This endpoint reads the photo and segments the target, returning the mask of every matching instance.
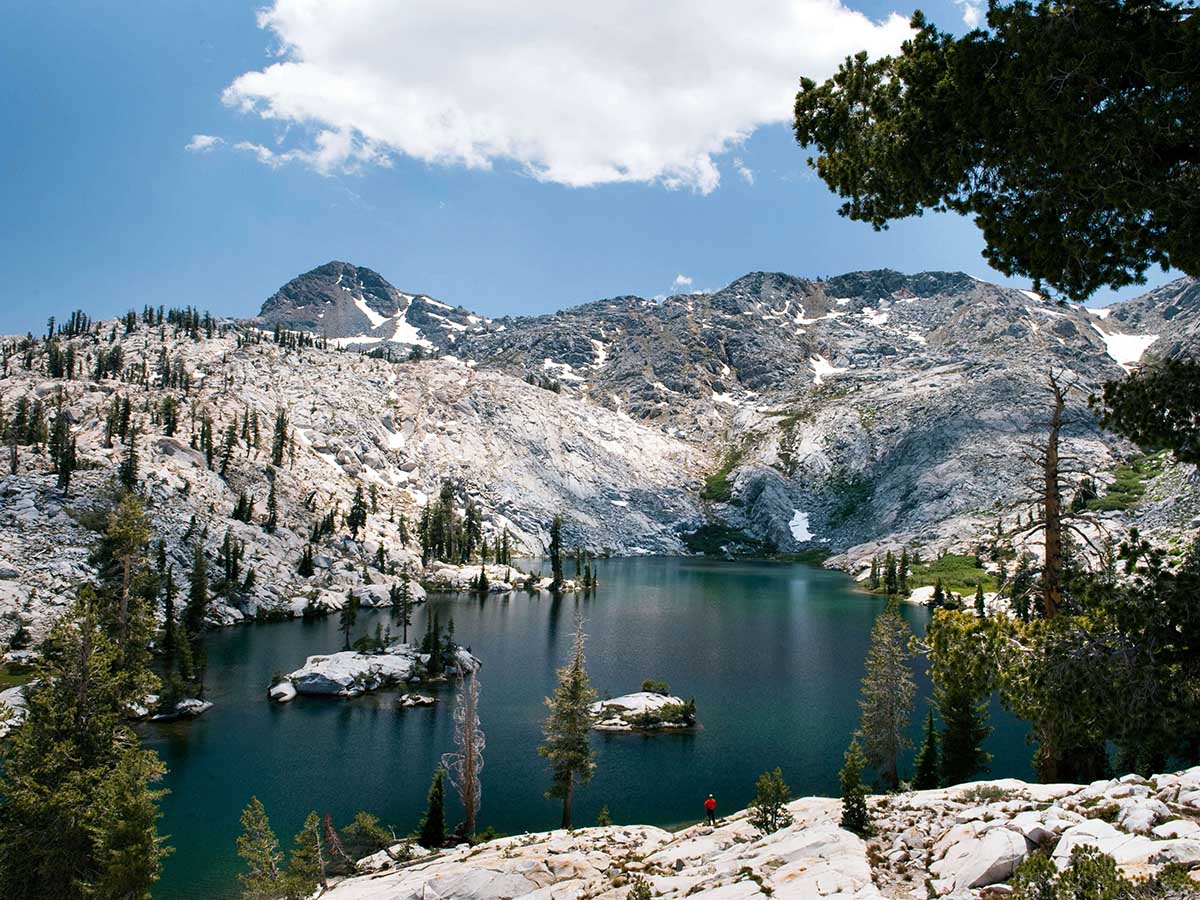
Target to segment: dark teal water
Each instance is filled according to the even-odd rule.
[[[666,557],[600,561],[601,588],[594,598],[441,596],[414,616],[418,635],[433,609],[455,621],[457,638],[483,659],[481,716],[487,739],[480,823],[510,834],[558,827],[559,806],[542,796],[548,780],[537,750],[546,697],[568,647],[576,608],[584,610],[590,670],[597,691],[614,695],[637,690],[645,677],[667,680],[675,693],[696,698],[702,729],[687,735],[595,735],[599,770],[576,802],[576,824],[592,824],[601,804],[607,804],[615,821],[673,825],[702,817],[701,801],[711,790],[725,811],[746,805],[758,773],[780,765],[795,794],[835,794],[842,753],[857,722],[856,700],[871,626],[883,603],[859,592],[843,575],[800,565],[721,562]],[[229,628],[207,637],[210,712],[194,722],[147,728],[146,737],[170,768],[162,825],[176,851],[167,861],[155,900],[221,900],[237,896],[235,846],[240,813],[252,794],[260,797],[285,845],[312,808],[346,822],[359,808],[373,812],[402,832],[417,826],[431,773],[451,744],[453,689],[446,688],[434,708],[397,711],[391,691],[352,700],[301,697],[285,707],[268,703],[265,692],[273,672],[293,670],[309,655],[339,649],[336,619]],[[996,714],[990,742],[993,774],[1030,777],[1024,730],[1011,718]],[[929,613],[922,608],[903,609],[913,628],[922,632]],[[387,613],[365,610],[358,625],[365,634]],[[929,684],[919,670],[918,721],[923,714]]]

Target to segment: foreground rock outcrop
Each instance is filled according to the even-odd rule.
[[[634,879],[645,878],[654,897],[724,900],[808,900],[835,895],[846,900],[874,900],[944,896],[964,900],[1007,894],[1006,880],[1030,853],[1046,853],[1062,868],[1075,847],[1089,845],[1111,855],[1128,875],[1147,875],[1172,862],[1200,873],[1200,766],[1185,772],[1144,779],[1134,775],[1090,785],[1036,785],[1012,779],[870,798],[877,834],[866,841],[839,827],[841,803],[830,798],[803,798],[788,805],[794,823],[773,834],[759,835],[743,810],[712,827],[697,825],[675,833],[644,825],[600,827],[502,838],[473,848],[466,845],[398,864],[382,853],[361,862],[367,874],[344,880],[322,896],[334,900],[408,900],[412,898],[472,898],[476,900],[576,898],[624,900]]]

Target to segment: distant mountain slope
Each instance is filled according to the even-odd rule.
[[[301,608],[312,596],[358,588],[379,547],[402,569],[413,564],[414,546],[400,547],[400,514],[410,529],[446,477],[480,508],[489,541],[508,530],[521,549],[539,552],[554,514],[563,515],[566,546],[616,553],[677,553],[689,549],[829,550],[833,563],[854,572],[879,549],[920,546],[925,553],[974,550],[1002,518],[1011,525],[1030,475],[1025,448],[1045,437],[1049,368],[1073,385],[1065,447],[1106,485],[1137,449],[1097,426],[1086,397],[1148,355],[1195,353],[1200,289],[1187,278],[1108,310],[1088,310],[951,273],[858,272],[820,281],[754,272],[713,293],[601,300],[549,315],[489,321],[461,308],[397,290],[373,271],[331,262],[289,282],[246,322],[226,322],[211,339],[171,325],[103,323],[58,342],[78,363],[76,379],[52,377],[43,339],[7,338],[0,376],[0,407],[51,410],[60,397],[76,437],[81,467],[64,501],[44,449],[22,446],[17,474],[0,479],[0,646],[19,621],[44,628],[87,566],[86,510],[105,496],[123,449],[105,436],[116,397],[126,398],[136,420],[143,486],[177,572],[190,565],[183,535],[202,531],[213,556],[227,528],[243,541],[258,582],[244,608],[219,610],[225,619],[266,609]],[[1165,462],[1146,477],[1143,496],[1106,515],[1111,532],[1200,529],[1200,480],[1194,468]],[[317,576],[299,578],[296,561],[314,526],[336,505],[343,517],[359,485],[376,495],[365,544],[352,543],[344,530],[318,537]],[[295,446],[282,470],[267,474],[272,422],[279,407],[287,410]],[[237,438],[225,478],[196,447],[206,414],[219,448],[231,425]],[[295,347],[262,334],[277,325],[329,336],[330,347]],[[282,526],[271,535],[259,523],[274,480]],[[442,358],[414,360],[404,351],[376,360],[353,351],[416,346]],[[256,501],[255,523],[230,521],[242,492]],[[172,398],[179,428],[169,436],[163,419]],[[256,418],[261,440],[249,448],[243,435]]]
[[[294,278],[264,302],[259,318],[263,324],[312,333],[329,339],[332,345],[363,347],[381,343],[444,349],[453,345],[459,333],[480,328],[486,321],[461,308],[455,308],[421,294],[411,294],[399,291],[373,270],[343,262],[333,261]]]
[[[1133,448],[1099,429],[1086,406],[1086,396],[1138,364],[1144,354],[1193,352],[1200,315],[1200,289],[1188,278],[1120,306],[1098,311],[983,282],[959,272],[904,273],[874,269],[818,281],[765,271],[747,274],[718,291],[651,299],[622,295],[545,315],[484,321],[459,308],[458,326],[443,327],[430,343],[481,370],[494,370],[659,427],[667,434],[718,455],[719,489],[709,490],[708,519],[786,551],[815,542],[860,556],[882,540],[944,540],[981,528],[1014,501],[1024,480],[1023,447],[1042,435],[1046,404],[1046,374],[1052,368],[1074,385],[1070,436],[1078,453],[1104,478]],[[377,325],[358,334],[367,343],[387,329]]]

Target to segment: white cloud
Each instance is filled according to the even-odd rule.
[[[984,15],[983,3],[979,0],[954,0],[955,4],[960,8],[964,24],[969,28],[973,29],[979,27],[983,21]]]
[[[721,180],[715,157],[736,148],[760,126],[789,121],[799,76],[827,77],[846,55],[864,48],[876,55],[894,51],[909,33],[907,20],[894,15],[879,24],[833,0],[657,0],[620,0],[588,5],[549,0],[510,0],[504,3],[446,0],[435,3],[396,3],[390,0],[274,0],[258,20],[280,42],[278,61],[237,77],[225,91],[224,102],[298,133],[316,134],[311,143],[271,152],[264,162],[298,161],[325,173],[382,163],[396,153],[430,163],[486,169],[497,163],[511,163],[540,180],[576,186],[621,182],[651,182],[709,193]]]
[[[733,160],[734,169],[747,185],[753,186],[755,182],[755,176],[753,170],[746,166],[741,157],[735,157]]]
[[[185,150],[195,153],[201,153],[209,151],[224,142],[222,138],[218,136],[197,133],[193,135],[189,143],[185,145]]]
[[[693,278],[683,274],[679,274],[674,278],[673,286],[678,287],[685,287],[693,284]]]

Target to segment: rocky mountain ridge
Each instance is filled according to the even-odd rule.
[[[457,332],[450,353],[477,369],[504,372],[588,404],[625,414],[699,448],[714,448],[719,458],[704,514],[715,528],[788,552],[815,543],[850,554],[841,561],[849,567],[887,540],[942,542],[989,527],[1019,499],[1025,445],[1042,437],[1048,408],[1047,373],[1052,369],[1074,386],[1067,437],[1074,451],[1105,480],[1135,449],[1097,427],[1086,398],[1151,355],[1194,355],[1200,329],[1200,285],[1186,277],[1126,303],[1097,310],[979,281],[963,273],[875,270],[812,281],[778,273],[751,273],[712,293],[680,294],[654,300],[624,295],[536,317],[507,317]],[[1188,526],[1200,511],[1191,487],[1160,520]]]
[[[46,418],[60,401],[77,442],[80,465],[67,498],[58,491],[44,446],[20,447],[17,471],[0,481],[0,644],[26,625],[36,636],[89,571],[87,513],[107,498],[123,448],[106,435],[115,398],[127,400],[137,423],[141,486],[177,573],[189,566],[188,543],[199,529],[213,559],[227,529],[246,546],[245,564],[258,578],[250,594],[214,608],[216,621],[301,611],[309,602],[421,575],[412,542],[401,542],[401,515],[411,534],[421,510],[446,478],[481,509],[489,541],[507,529],[519,551],[542,553],[552,516],[562,513],[567,547],[616,554],[735,549],[789,553],[816,548],[833,554],[829,562],[857,574],[871,554],[886,547],[970,550],[1021,497],[1026,474],[1023,446],[1044,436],[1049,366],[1075,383],[1066,440],[1105,485],[1136,449],[1096,426],[1085,397],[1147,352],[1189,352],[1200,316],[1200,292],[1188,278],[1104,313],[1056,303],[953,273],[864,272],[816,282],[777,274],[753,273],[712,294],[602,300],[546,316],[492,320],[393,288],[369,270],[333,262],[296,279],[270,299],[257,319],[224,323],[209,337],[164,324],[106,322],[55,342],[75,360],[74,378],[50,375],[45,341],[7,338],[0,376],[0,407],[40,406]],[[1200,528],[1196,470],[1164,461],[1136,506],[1106,514],[1115,535],[1136,524],[1147,534]],[[341,526],[318,541],[315,576],[299,577],[296,564],[315,524],[332,508],[344,516],[359,486],[372,494],[374,509],[358,542]],[[196,448],[205,416],[219,445],[231,424],[237,432],[225,475]],[[273,329],[304,330],[313,318],[340,326],[327,347],[271,338]],[[285,466],[269,466],[270,426],[279,409],[286,412],[292,439]],[[268,534],[261,524],[271,483],[277,490],[281,527]],[[427,359],[358,353],[381,347],[421,346]],[[170,400],[179,409],[176,432],[168,435],[161,409]],[[255,503],[249,522],[230,518],[242,494]],[[94,375],[100,357],[120,359],[119,369]],[[393,340],[407,327],[429,346]],[[246,439],[251,415],[262,439]],[[186,374],[185,388],[163,374]]]

